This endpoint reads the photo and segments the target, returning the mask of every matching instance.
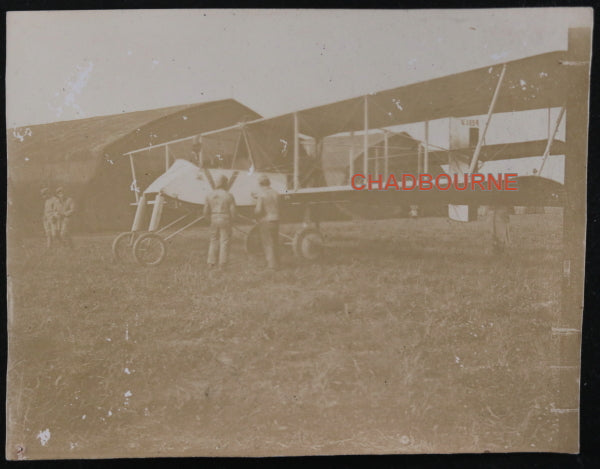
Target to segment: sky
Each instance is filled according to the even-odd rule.
[[[545,8],[512,10],[397,10],[393,11],[307,10],[156,10],[9,12],[7,16],[7,124],[9,128],[230,98],[234,98],[266,117],[272,116],[444,75],[555,50],[567,49],[567,27],[590,25],[592,9]]]

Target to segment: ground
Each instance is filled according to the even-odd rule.
[[[223,273],[205,269],[207,232],[191,231],[172,240],[166,261],[156,268],[111,261],[110,247],[114,234],[76,236],[76,250],[45,253],[42,239],[9,240],[9,313],[8,426],[7,454],[8,458],[101,457],[168,455],[264,455],[500,451],[545,451],[558,448],[558,428],[554,408],[556,381],[549,367],[558,360],[551,329],[560,304],[561,212],[511,216],[513,246],[506,257],[492,256],[486,221],[463,224],[439,218],[332,223],[322,225],[329,248],[317,263],[299,262],[286,252],[282,271],[265,271],[262,259],[249,258],[243,251],[241,234],[236,234],[231,268]]]

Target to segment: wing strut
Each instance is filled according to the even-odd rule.
[[[363,147],[363,171],[365,176],[367,176],[368,170],[368,129],[369,131],[368,122],[368,97],[366,94],[364,97],[364,124]]]
[[[386,129],[384,132],[384,166],[385,180],[387,181],[389,174],[389,143],[388,132]]]
[[[485,126],[482,133],[479,136],[478,142],[473,155],[469,169],[469,173],[473,173],[476,167],[481,149],[487,131],[491,120],[501,85],[502,84],[506,69],[506,64],[503,64],[502,70],[494,93],[490,105]]]
[[[425,121],[424,124],[424,173],[428,173],[429,171],[429,121]]]
[[[248,154],[249,159],[251,163],[251,167],[255,169],[256,171],[256,166],[253,158],[251,150],[246,131],[246,128],[243,124],[241,127],[242,133],[245,143]]]
[[[352,178],[354,174],[354,131],[350,132],[351,143],[349,151],[349,179],[348,184],[351,184]]]
[[[294,111],[293,116],[293,135],[294,141],[293,152],[293,186],[295,192],[299,189],[299,130],[298,113]]]
[[[555,124],[554,131],[549,135],[547,145],[543,155],[543,159],[540,168],[538,172],[538,176],[540,176],[551,150],[552,145],[557,133],[565,111],[565,107],[561,107],[559,115]]]
[[[134,187],[134,191],[136,199],[136,203],[139,203],[139,198],[137,182],[134,163],[132,154],[129,154],[130,163],[133,181],[132,184],[133,189]]]
[[[200,168],[204,168],[204,159],[203,138],[201,134],[197,139],[198,149],[197,156],[198,164]]]
[[[236,141],[231,165],[231,169],[234,169],[235,167],[235,163],[237,158],[237,154],[239,149],[239,145],[242,138],[242,132],[240,132]]]

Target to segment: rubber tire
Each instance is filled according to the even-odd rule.
[[[151,266],[157,266],[163,261],[166,256],[167,250],[167,246],[165,242],[161,236],[155,233],[145,233],[140,236],[135,242],[133,248],[133,253],[136,261],[142,265]],[[143,242],[148,240],[153,240],[158,241],[161,248],[161,253],[157,258],[150,261],[145,260],[142,256]]]
[[[133,247],[135,243],[137,236],[137,232],[122,232],[115,237],[112,244],[112,249],[113,261],[120,262],[124,260],[125,256],[121,253],[121,249],[126,252],[128,251],[133,257]]]
[[[310,227],[306,227],[295,233],[292,245],[293,251],[295,256],[301,258],[313,261],[320,257],[322,253],[323,237],[318,229]]]

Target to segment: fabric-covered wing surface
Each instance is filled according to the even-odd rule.
[[[483,114],[487,112],[502,68],[499,64],[400,87],[372,94],[366,97],[367,103],[369,128],[379,128],[450,117],[463,117]],[[565,70],[561,63],[565,58],[566,52],[553,52],[508,62],[503,82],[495,109],[496,113],[564,106],[566,97]],[[300,111],[301,133],[315,137],[321,137],[337,133],[364,129],[364,108],[365,96]]]
[[[289,171],[292,165],[294,138],[293,117],[292,113],[274,118],[263,120],[248,124],[245,129],[252,156],[252,161],[257,169],[269,171]]]

